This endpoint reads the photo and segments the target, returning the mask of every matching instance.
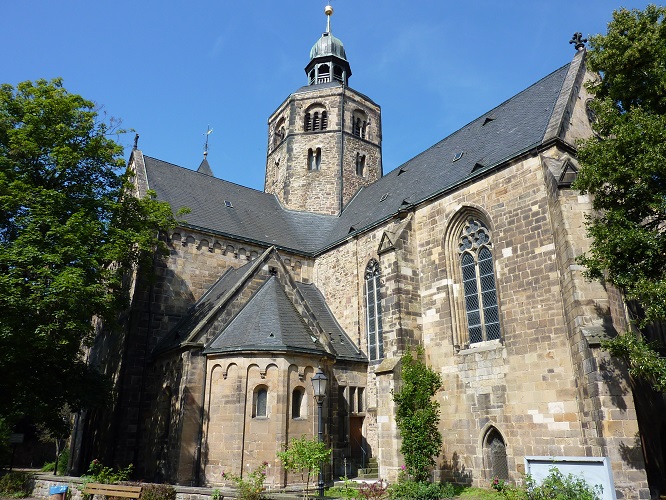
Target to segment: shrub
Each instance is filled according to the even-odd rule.
[[[340,478],[344,483],[343,485],[337,486],[330,488],[326,491],[326,496],[329,496],[337,498],[341,498],[347,500],[360,500],[363,498],[356,482],[347,478],[346,476]]]
[[[309,438],[304,435],[300,438],[292,439],[289,443],[284,452],[278,452],[277,455],[287,471],[301,471],[301,474],[307,474],[306,481],[306,497],[309,496],[309,487],[311,478],[314,478],[319,472],[320,465],[329,459],[332,450],[323,442],[319,442],[317,438]]]
[[[19,498],[28,497],[32,492],[34,485],[34,476],[30,473],[19,471],[12,471],[14,472],[9,472],[0,478],[0,496]]]
[[[94,459],[91,463],[88,469],[87,474],[83,476],[85,483],[94,482],[92,483],[112,484],[129,480],[130,477],[133,471],[133,465],[131,464],[124,468],[116,470],[110,467],[105,467],[99,460]]]
[[[58,458],[58,466],[57,471],[58,475],[66,475],[69,458],[69,448],[65,448]],[[51,461],[44,464],[40,470],[43,472],[53,472],[55,469],[55,461]]]
[[[379,481],[372,483],[361,483],[359,491],[360,497],[367,500],[382,500],[386,498],[388,494],[388,483],[386,483],[380,479]]]
[[[442,383],[440,375],[424,363],[425,356],[423,348],[419,347],[414,355],[410,350],[401,357],[402,371],[402,385],[399,391],[393,394],[393,400],[396,404],[396,414],[395,418],[402,440],[400,450],[404,458],[406,469],[414,480],[421,482],[429,481],[431,469],[436,465],[435,458],[439,455],[442,444],[442,437],[438,427],[439,421],[439,402],[434,398]]]
[[[571,474],[564,476],[557,468],[552,467],[548,475],[541,484],[537,484],[529,475],[526,479],[526,498],[529,500],[600,500],[602,493],[602,487],[598,485],[596,486],[590,486],[582,477]]]
[[[263,484],[265,479],[268,462],[264,461],[261,465],[257,467],[244,478],[238,475],[225,472],[222,473],[222,477],[227,480],[232,481],[238,490],[238,498],[242,500],[261,500],[263,497],[262,493],[264,488]]]
[[[147,484],[142,486],[140,500],[176,500],[176,491],[174,487],[167,484]]]
[[[392,500],[439,500],[442,498],[452,498],[454,493],[453,486],[447,484],[445,488],[440,485],[441,484],[417,481],[407,478],[403,478],[389,487],[389,498]]]

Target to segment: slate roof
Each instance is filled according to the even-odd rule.
[[[338,359],[367,362],[367,358],[358,350],[334,317],[319,289],[313,284],[308,284],[297,282],[297,287],[310,307],[323,330],[330,335],[330,340],[333,348],[335,349]]]
[[[312,331],[304,321],[293,305],[276,277],[270,277],[222,332],[205,347],[204,353],[220,353],[245,351],[300,352],[323,355],[329,355]]]
[[[412,204],[416,204],[468,180],[522,153],[540,145],[569,68],[568,64],[465,126],[360,191],[343,210],[339,222],[330,236],[330,241],[334,242],[347,237],[351,229],[359,230],[389,217]],[[462,153],[458,160],[453,160]]]
[[[187,225],[254,242],[310,254],[316,254],[345,239],[350,232],[358,232],[390,218],[400,210],[436,196],[489,171],[517,156],[541,145],[571,64],[567,64],[439,142],[357,193],[338,217],[283,209],[275,196],[238,185],[145,156],[145,163],[149,188],[155,190],[159,199],[170,202],[173,208],[188,207],[192,212],[184,217]],[[225,207],[225,201],[230,202],[233,208]]]
[[[239,268],[227,268],[217,281],[206,292],[189,310],[186,316],[181,319],[168,334],[155,348],[154,353],[167,351],[167,350],[178,347],[182,342],[187,341],[195,329],[212,311],[216,304],[220,302],[223,297],[243,279],[254,265],[256,262],[250,262]]]
[[[148,187],[156,192],[158,199],[168,201],[175,211],[183,207],[188,207],[192,211],[183,217],[187,225],[219,233],[223,235],[234,236],[264,244],[273,245],[305,252],[313,252],[325,243],[327,235],[336,223],[335,217],[283,209],[274,195],[242,186],[168,163],[148,156],[144,156]]]

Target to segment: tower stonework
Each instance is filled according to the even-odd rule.
[[[309,62],[305,69],[309,84],[289,96],[269,118],[265,191],[275,195],[287,209],[337,215],[361,187],[371,184],[382,176],[381,141],[381,111],[379,106],[366,96],[346,86],[351,72],[342,43],[330,33],[330,27],[312,48]]]

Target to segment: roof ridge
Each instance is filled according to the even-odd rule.
[[[270,193],[250,187],[235,183],[235,182],[213,176],[185,167],[166,161],[144,154],[144,159],[149,158],[152,160],[163,163],[194,174],[201,175],[209,179],[213,179],[217,181],[233,185],[241,188],[259,193],[269,195]]]
[[[460,133],[467,127],[478,121],[482,118],[490,114],[506,104],[516,99],[520,96],[569,65],[572,63],[570,62],[556,69],[516,94],[515,94],[489,110],[483,113],[476,118],[472,120],[438,141],[430,147],[411,158],[407,160],[388,172],[382,179],[401,167],[430,151],[446,140]],[[381,181],[380,177],[377,182]]]

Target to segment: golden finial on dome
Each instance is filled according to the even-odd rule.
[[[326,32],[330,34],[330,18],[334,11],[333,7],[330,5],[326,5],[324,11],[327,17],[327,28]]]

